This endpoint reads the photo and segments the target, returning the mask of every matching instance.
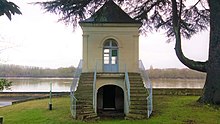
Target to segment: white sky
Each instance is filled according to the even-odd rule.
[[[44,1],[42,0],[10,0],[17,4],[20,8],[22,15],[18,15],[12,16],[12,22],[5,16],[0,16],[0,63],[7,64],[26,65],[31,66],[35,66],[47,68],[55,68],[62,67],[77,66],[78,62],[82,57],[82,32],[79,26],[74,33],[71,26],[66,26],[61,22],[57,22],[59,16],[54,14],[46,13],[42,10],[40,6],[35,6],[27,3],[35,1]],[[155,68],[185,68],[185,66],[179,62],[175,54],[174,47],[174,42],[166,43],[166,37],[161,33],[157,33],[150,33],[145,37],[140,35],[140,53],[139,57],[144,62],[145,68],[149,68],[151,65]],[[202,32],[195,36],[190,40],[184,40],[182,45],[183,51],[187,57],[197,60],[205,61],[208,57],[208,44],[209,36],[208,32]],[[4,48],[8,49],[2,50]]]

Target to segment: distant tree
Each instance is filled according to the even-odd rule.
[[[0,91],[1,91],[5,89],[10,89],[10,87],[12,84],[12,82],[7,80],[8,79],[0,79]]]
[[[8,2],[7,0],[0,0],[0,16],[4,15],[5,14],[8,18],[9,20],[13,19],[11,17],[11,15],[19,14],[22,14],[20,10],[19,9],[19,8],[16,4],[12,2]]]
[[[198,0],[194,1],[190,0],[114,0],[118,3],[123,6],[128,13],[135,19],[141,21],[143,24],[141,28],[141,32],[145,32],[149,30],[155,29],[158,31],[161,29],[165,30],[168,38],[171,39],[175,39],[176,43],[175,47],[175,51],[178,58],[182,63],[191,69],[207,73],[205,85],[203,89],[203,93],[200,98],[198,102],[205,103],[216,104],[220,104],[220,77],[219,79],[220,71],[220,9],[220,0]],[[55,0],[47,2],[38,2],[46,11],[61,15],[61,18],[59,20],[69,23],[73,24],[73,26],[76,26],[78,21],[84,19],[89,15],[95,12],[103,3],[111,0]],[[210,26],[210,35],[209,56],[208,60],[203,62],[195,61],[188,58],[184,55],[182,51],[181,44],[182,38],[189,38],[193,35],[203,30],[205,30]],[[187,6],[187,1],[195,2],[191,7]]]
[[[152,65],[150,66],[150,70],[153,70],[154,69]]]

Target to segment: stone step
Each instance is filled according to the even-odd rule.
[[[144,84],[130,84],[130,89],[133,89],[137,87],[138,88],[146,89],[144,86]]]
[[[93,109],[93,107],[92,103],[91,103],[88,101],[82,101],[78,100],[77,102],[77,106],[81,108],[82,107],[86,108],[90,108]]]
[[[130,94],[130,97],[143,97],[147,98],[148,95],[143,93],[139,94],[141,93],[137,94]]]
[[[141,77],[129,77],[129,81],[132,82],[142,82],[143,81]]]
[[[93,90],[93,85],[90,85],[82,84],[78,86],[77,89],[84,90]]]
[[[93,90],[93,86],[89,86],[80,85],[76,88],[78,89],[83,90]]]
[[[131,109],[130,108],[129,113],[134,114],[140,114],[145,115],[146,114],[147,116],[148,111],[143,109]]]
[[[93,79],[91,80],[83,80],[82,82],[82,80],[78,83],[81,84],[93,84]]]
[[[89,72],[85,73],[81,73],[82,78],[84,76],[93,76],[95,74],[92,72]]]
[[[86,102],[92,103],[91,102],[93,101],[92,98],[81,97],[77,97],[77,102],[81,103]]]
[[[95,115],[94,111],[93,113],[82,114],[78,114],[77,119],[80,120],[85,120],[83,121],[88,120],[93,120],[93,119],[98,117],[96,113]]]
[[[131,86],[129,87],[143,87],[144,89],[144,84],[142,83],[134,83],[129,85]]]
[[[81,88],[77,89],[77,91],[73,94],[78,94],[76,95],[80,94],[80,97],[82,95],[93,94],[93,91],[91,90],[80,90],[83,88]]]
[[[140,89],[138,90],[134,89],[130,89],[130,94],[147,94],[147,90],[145,89]]]
[[[131,90],[145,90],[145,88],[143,87],[130,87]]]
[[[147,115],[137,114],[130,113],[126,115],[125,119],[128,120],[137,120],[146,119],[147,117]]]
[[[114,111],[103,111],[99,112],[99,115],[98,116],[102,119],[110,119],[108,118],[115,119],[123,119],[125,116],[124,112]]]
[[[95,79],[93,77],[87,78],[89,77],[83,77],[85,78],[81,78],[79,83],[87,81],[93,81]]]
[[[128,75],[131,76],[140,76],[140,73],[135,73],[129,72]]]
[[[140,96],[138,97],[132,97],[129,99],[134,100],[146,100],[146,97],[144,96]]]
[[[88,102],[92,102],[94,100],[91,98],[81,97],[76,100],[81,101],[83,101],[86,102],[84,101]]]
[[[94,79],[94,75],[86,76],[84,75],[79,77],[81,78],[79,79],[83,80],[88,79],[92,79],[93,80]]]
[[[77,90],[81,91],[82,90],[93,90],[93,87],[89,87],[79,86],[78,85]],[[76,90],[76,92],[77,92],[77,91]]]
[[[75,91],[75,96],[80,97],[82,95],[88,95],[91,94],[89,95],[93,94],[93,91],[89,90],[82,91],[82,89],[80,92],[80,90],[76,92]]]
[[[90,87],[78,86],[76,92],[78,92],[83,91],[81,92],[88,91],[93,91],[93,87]]]
[[[130,92],[130,94],[148,94],[147,90],[143,89],[135,90],[137,89],[131,89]]]
[[[81,92],[89,91],[93,91],[93,87],[91,86],[78,86],[76,92],[77,92],[83,91]],[[79,91],[77,91],[77,90],[78,90]]]
[[[130,81],[130,84],[131,86],[136,84],[144,86],[144,83],[141,81]]]
[[[94,77],[81,77],[79,81],[81,82],[88,81],[93,81],[94,79]]]
[[[84,103],[77,103],[76,107],[77,105],[77,108],[83,108],[84,110],[84,108],[88,109],[92,109],[93,111],[93,105],[92,104]]]
[[[96,120],[100,119],[97,115],[96,113],[89,113],[91,114],[87,114],[84,116],[84,120]]]
[[[142,101],[144,100],[133,100],[130,102],[131,106],[135,105],[139,106],[140,105],[145,105],[143,106],[147,105],[147,100]]]
[[[83,91],[81,87],[80,89],[76,89],[78,90],[74,93],[75,95],[75,96],[79,97],[83,96],[81,97],[87,96],[88,96],[88,95],[92,97],[93,93],[93,91],[91,90],[84,90],[83,88]]]
[[[94,113],[94,111],[89,109],[89,110],[78,108],[76,110],[77,114],[89,114]]]
[[[145,104],[139,105],[135,104],[137,105],[132,104],[130,105],[130,109],[137,109],[141,110],[139,109],[143,110],[147,110],[147,103]]]

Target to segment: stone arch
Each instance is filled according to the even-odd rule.
[[[119,113],[123,113],[124,115],[124,105],[125,93],[122,87],[114,84],[106,84],[108,85],[103,85],[98,88],[97,93],[97,110],[98,114],[101,114],[107,111],[113,111]]]

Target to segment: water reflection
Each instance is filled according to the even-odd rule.
[[[202,89],[204,85],[205,79],[153,79],[152,82],[153,88],[198,88]]]
[[[0,107],[12,105],[12,102],[9,102],[5,101],[7,102],[3,101],[0,101]]]
[[[49,92],[50,90],[50,83],[52,83],[52,91],[55,92],[68,92],[70,90],[70,86],[73,79],[71,78],[9,78],[7,79],[13,82],[11,88],[11,90],[4,90],[4,92]]]
[[[73,79],[71,78],[9,78],[7,79],[13,82],[11,89],[12,90],[4,90],[4,92],[49,92],[50,90],[50,83],[52,83],[52,91],[55,92],[69,92],[71,84]],[[151,81],[153,85],[153,88],[203,88],[205,80],[203,79],[152,79]]]

